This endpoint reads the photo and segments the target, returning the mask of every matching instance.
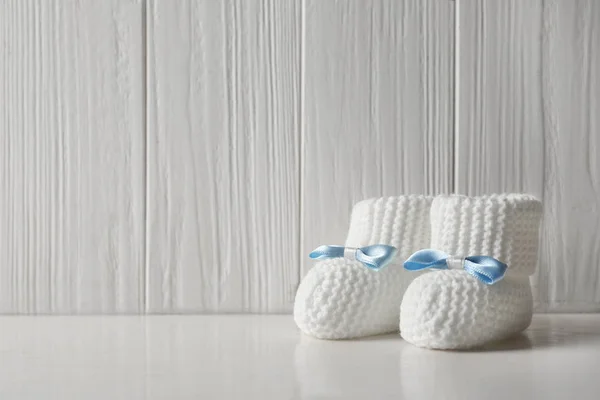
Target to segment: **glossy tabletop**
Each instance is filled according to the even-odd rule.
[[[297,331],[291,316],[223,316],[78,317],[0,317],[0,399],[270,399],[600,399],[600,315],[538,315],[531,328],[517,338],[470,352],[450,352],[419,349],[405,342],[396,334],[349,341],[321,341],[304,336]]]

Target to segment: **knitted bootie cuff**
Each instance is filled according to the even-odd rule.
[[[532,275],[535,271],[537,260],[539,227],[542,214],[542,207],[540,202],[532,196],[524,194],[496,194],[476,197],[469,197],[460,195],[440,196],[434,200],[431,209],[431,224],[432,228],[431,247],[451,254],[464,256],[485,255],[493,257],[508,265],[507,275]]]
[[[350,226],[345,246],[360,247],[376,244],[386,244],[396,247],[399,251],[395,263],[401,264],[416,249],[428,246],[430,241],[429,218],[431,205],[434,198],[431,196],[417,195],[384,197],[365,200],[356,203],[352,211]]]

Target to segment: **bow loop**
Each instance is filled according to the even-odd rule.
[[[454,268],[457,262],[463,264],[458,266],[464,269],[464,270],[484,283],[490,285],[494,284],[503,278],[507,269],[507,265],[492,257],[488,256],[471,256],[463,258],[453,257],[441,251],[432,249],[424,249],[416,252],[408,258],[404,264],[404,268],[411,271],[417,271],[431,268],[440,269],[445,269]]]
[[[322,245],[309,254],[310,259],[319,259],[342,258],[359,261],[367,268],[375,270],[380,270],[392,261],[397,253],[397,249],[392,246],[381,244],[377,244],[364,247],[357,248],[329,245]]]
[[[397,253],[397,249],[395,247],[381,244],[376,244],[357,249],[355,255],[356,260],[359,261],[369,268],[377,270],[382,268],[391,262]]]
[[[484,283],[491,285],[497,282],[503,278],[509,266],[492,257],[488,256],[472,256],[465,258],[465,263],[464,267],[467,272],[476,277]]]
[[[321,245],[310,253],[309,256],[312,259],[318,259],[316,260],[323,259],[343,257],[345,248],[343,246],[325,245]]]
[[[446,260],[450,255],[438,250],[428,249],[424,249],[416,252],[407,259],[404,264],[404,268],[410,271],[416,271],[429,268],[437,268],[441,269],[445,268]]]

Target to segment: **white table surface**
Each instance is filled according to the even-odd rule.
[[[600,315],[536,315],[532,327],[518,338],[472,352],[450,352],[419,349],[405,342],[396,334],[351,341],[322,341],[303,336],[297,331],[291,316],[225,316],[77,317],[0,317],[0,399],[343,399],[600,399]]]

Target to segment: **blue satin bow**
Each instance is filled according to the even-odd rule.
[[[310,259],[320,259],[339,258],[343,257],[361,262],[365,266],[370,269],[376,270],[380,270],[393,260],[397,252],[396,248],[392,246],[381,244],[377,244],[360,248],[356,248],[330,245],[322,245],[309,254]]]
[[[492,257],[488,256],[471,256],[463,258],[457,257],[452,257],[442,251],[431,249],[424,249],[416,252],[407,259],[404,264],[404,268],[411,271],[416,271],[429,268],[444,269],[449,269],[462,268],[468,273],[479,279],[482,282],[489,285],[495,284],[503,278],[507,269],[507,265]]]

